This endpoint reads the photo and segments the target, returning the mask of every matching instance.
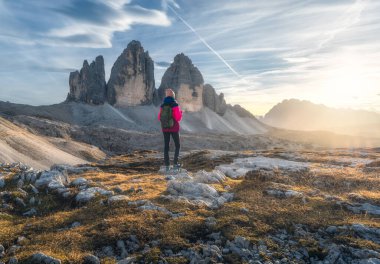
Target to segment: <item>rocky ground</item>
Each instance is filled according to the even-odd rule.
[[[279,148],[273,150],[221,151],[193,151],[182,154],[183,169],[166,173],[161,167],[162,154],[154,151],[140,151],[77,167],[57,165],[46,171],[39,171],[18,163],[0,165],[0,263],[218,263],[380,263],[380,151],[376,149],[299,150],[295,151]]]

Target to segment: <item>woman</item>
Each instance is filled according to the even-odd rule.
[[[169,171],[170,166],[169,157],[169,151],[170,135],[173,139],[175,144],[174,165],[173,168],[178,170],[180,167],[178,160],[180,148],[180,140],[179,131],[180,127],[179,123],[182,118],[182,112],[178,104],[175,99],[175,92],[171,89],[166,89],[165,92],[166,96],[164,99],[159,111],[158,118],[161,122],[162,131],[164,136],[164,162],[166,167],[166,171]]]

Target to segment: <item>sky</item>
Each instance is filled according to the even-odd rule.
[[[292,98],[302,99],[337,108],[363,109],[380,112],[380,1],[372,0],[272,0],[209,0],[64,0],[56,1],[34,0],[0,0],[0,100],[35,105],[45,105],[64,101],[69,90],[68,78],[70,72],[81,68],[84,58],[91,62],[98,55],[103,55],[105,60],[106,81],[108,80],[113,63],[131,40],[139,40],[155,62],[156,88],[160,83],[161,77],[176,55],[182,52],[189,57],[202,73],[205,81],[213,86],[218,93],[224,92],[227,103],[240,104],[256,115],[263,115],[282,100]]]

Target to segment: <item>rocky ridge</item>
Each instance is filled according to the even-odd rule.
[[[154,68],[154,63],[149,55],[148,51],[144,51],[144,49],[139,41],[134,40],[129,43],[127,47],[117,59],[112,68],[109,80],[105,83],[104,64],[103,57],[99,56],[89,65],[85,59],[82,69],[71,73],[69,78],[70,90],[66,101],[73,101],[96,105],[106,103],[119,107],[125,107],[143,105],[155,104],[156,106],[160,104],[165,95],[165,89],[170,88],[176,92],[176,98],[184,111],[194,112],[199,111],[206,106],[223,117],[228,107],[240,116],[255,118],[239,105],[232,106],[226,104],[223,93],[218,95],[212,85],[208,84],[204,84],[204,78],[199,70],[185,54],[181,53],[175,56],[173,62],[164,73],[159,89],[155,89]]]
[[[102,56],[99,56],[89,65],[86,59],[83,63],[83,66],[80,72],[76,71],[70,73],[69,82],[70,87],[70,91],[67,97],[67,101],[71,101],[82,102],[92,104],[102,104],[107,101],[106,90],[105,74],[104,65],[104,60]]]

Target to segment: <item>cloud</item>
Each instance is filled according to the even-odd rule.
[[[123,4],[121,1],[116,4],[114,3],[110,5],[99,3],[88,5],[91,7],[82,17],[81,13],[72,12],[77,6],[64,9],[64,14],[68,16],[69,20],[65,22],[65,26],[50,30],[47,34],[49,36],[48,43],[53,44],[67,44],[80,47],[103,48],[111,47],[113,34],[118,31],[120,32],[129,30],[133,24],[144,24],[158,26],[169,26],[171,23],[167,16],[164,12],[157,10],[153,10],[141,7],[142,6]],[[100,12],[100,7],[105,7],[105,12]]]
[[[14,37],[19,44],[32,41],[41,45],[64,46],[98,48],[108,48],[112,46],[112,39],[115,32],[123,32],[131,29],[133,25],[169,26],[171,22],[169,18],[164,11],[142,7],[138,5],[132,4],[130,0],[111,0],[107,1],[93,0],[74,0],[67,2],[60,2],[53,6],[47,4],[42,1],[36,1],[26,2],[22,5],[16,2],[11,1],[3,3],[0,7],[0,12],[3,16],[0,20],[4,26],[0,31],[0,35],[12,35],[12,32],[19,32],[19,38]]]

